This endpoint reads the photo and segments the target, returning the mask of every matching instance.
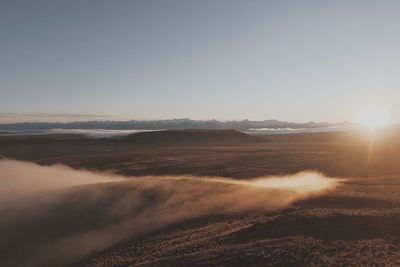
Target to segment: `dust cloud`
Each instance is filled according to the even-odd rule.
[[[4,159],[0,159],[0,203],[7,201],[47,192],[78,185],[116,181],[125,179],[111,174],[99,174],[92,172],[81,170],[74,170],[64,165],[58,164],[50,166],[40,166],[31,162],[26,162]]]
[[[72,169],[61,165],[41,166],[32,163],[7,160],[0,160],[0,211],[2,215],[0,219],[0,266],[70,266],[95,253],[106,249],[124,240],[136,238],[150,232],[178,222],[206,215],[272,211],[286,208],[294,201],[323,194],[337,185],[338,180],[326,177],[316,172],[304,172],[290,176],[276,177],[265,177],[249,180],[236,180],[227,178],[211,177],[173,176],[130,178],[114,175],[110,173],[96,173]]]

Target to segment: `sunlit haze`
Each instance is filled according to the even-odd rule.
[[[391,123],[391,118],[389,113],[385,110],[381,108],[377,107],[372,107],[370,108],[365,110],[359,114],[358,121],[362,126],[365,126],[371,129],[377,128],[378,127],[387,125]]]

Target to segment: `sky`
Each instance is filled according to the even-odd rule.
[[[298,122],[315,121],[352,121],[358,112],[371,106],[379,106],[387,110],[396,121],[400,121],[400,52],[400,1],[315,0],[271,1],[203,0],[199,1],[151,0],[67,0],[0,0],[0,123],[22,121],[65,121],[109,119],[162,119],[181,118],[230,120],[249,119],[254,120],[275,119]]]

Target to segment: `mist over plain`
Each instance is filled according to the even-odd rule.
[[[3,159],[0,163],[0,211],[2,215],[0,219],[0,266],[68,266],[96,252],[104,250],[126,239],[134,238],[178,222],[205,215],[272,211],[285,208],[295,201],[323,194],[337,185],[338,180],[326,177],[316,172],[303,172],[288,176],[261,177],[249,180],[239,180],[217,177],[173,176],[149,176],[130,179],[110,173],[97,173],[81,170],[76,170],[62,165],[40,166],[34,163]]]

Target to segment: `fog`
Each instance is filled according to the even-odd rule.
[[[84,135],[91,138],[106,138],[121,137],[136,133],[154,131],[159,131],[157,130],[124,130],[102,129],[51,129],[47,130],[23,131],[11,132],[0,133],[3,136],[26,135],[38,135],[61,134],[77,134]]]
[[[72,169],[61,165],[41,166],[32,163],[7,160],[0,160],[0,211],[2,215],[0,221],[0,266],[69,266],[98,251],[106,249],[124,240],[137,238],[152,231],[186,220],[201,216],[210,215],[273,211],[289,207],[294,201],[323,194],[337,185],[339,181],[315,172],[306,172],[284,177],[262,177],[250,180],[237,180],[215,177],[173,176],[131,178],[119,176],[109,173],[96,173]]]
[[[361,129],[359,125],[355,124],[347,125],[349,124],[346,124],[342,125],[334,125],[322,127],[306,128],[292,128],[288,127],[284,128],[252,128],[242,131],[243,132],[249,134],[290,134],[307,133],[330,132],[352,131]]]
[[[103,138],[120,137],[135,133],[145,132],[152,131],[159,131],[157,130],[123,130],[101,129],[51,129],[48,133],[55,134],[82,134],[92,138]]]
[[[59,189],[78,185],[116,181],[124,179],[123,177],[117,176],[110,174],[95,174],[97,173],[82,170],[78,171],[63,165],[59,164],[51,166],[40,166],[34,163],[2,159],[4,160],[0,160],[0,205],[6,201],[14,200],[25,197],[53,191]]]

